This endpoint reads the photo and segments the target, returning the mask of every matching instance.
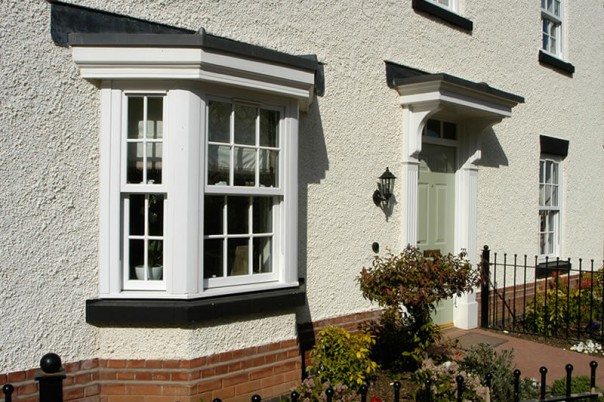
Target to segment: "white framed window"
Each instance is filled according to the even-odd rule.
[[[165,289],[163,274],[165,204],[166,200],[167,188],[164,178],[163,127],[165,111],[164,106],[164,93],[147,93],[123,92],[122,115],[121,143],[120,184],[122,245],[122,275],[125,290],[156,290]]]
[[[541,12],[542,34],[542,42],[541,49],[559,58],[563,58],[563,48],[562,44],[563,40],[563,0],[541,0]]]
[[[105,297],[143,297],[192,298],[297,285],[297,149],[298,103],[292,99],[211,85],[201,85],[182,88],[162,87],[162,83],[153,84],[151,91],[132,82],[103,89],[105,110],[102,144],[102,166],[106,171],[103,186],[102,208],[106,211],[107,226],[102,226],[102,249],[109,257],[101,259],[102,293]]]
[[[560,159],[552,156],[542,155],[540,160],[539,177],[539,256],[543,258],[547,257],[552,258],[559,257],[560,243],[561,187]]]
[[[280,222],[282,218],[284,190],[281,181],[281,160],[288,162],[280,158],[283,128],[283,110],[279,108],[220,99],[210,99],[207,106],[207,151],[205,176],[206,182],[204,204],[204,287],[213,288],[234,284],[266,282],[278,279],[279,267],[284,263],[278,258],[277,247],[281,240]]]
[[[129,34],[110,35],[82,33],[72,36],[72,55],[83,77],[99,84],[101,94],[99,281],[101,299],[145,298],[190,299],[269,290],[299,289],[297,262],[298,188],[298,131],[300,111],[307,111],[314,95],[315,75],[319,69],[316,58],[291,55],[247,44],[236,43],[203,32],[193,33],[145,35]]]

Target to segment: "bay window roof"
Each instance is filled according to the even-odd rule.
[[[51,0],[51,36],[57,45],[71,47],[74,61],[80,69],[82,77],[88,79],[148,79],[157,80],[166,79],[195,80],[254,90],[297,99],[301,110],[306,110],[311,102],[315,93],[321,93],[323,89],[315,87],[315,82],[323,82],[315,77],[320,70],[316,55],[294,55],[210,34],[203,30],[193,31]]]

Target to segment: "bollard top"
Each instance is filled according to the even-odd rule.
[[[11,395],[14,391],[14,386],[11,384],[5,384],[2,388],[3,393],[8,396]]]
[[[61,369],[62,363],[61,359],[57,354],[53,353],[47,353],[41,358],[40,363],[40,367],[42,371],[49,374],[54,373],[58,373]]]

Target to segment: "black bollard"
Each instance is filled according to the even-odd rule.
[[[36,375],[35,380],[39,382],[39,402],[63,402],[63,379],[66,378],[65,372],[60,357],[54,353],[48,353],[41,358],[40,367]]]
[[[10,384],[5,384],[2,388],[5,398],[5,402],[12,402],[12,395],[14,391],[14,387]]]

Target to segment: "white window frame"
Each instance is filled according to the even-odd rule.
[[[438,6],[442,8],[455,13],[459,13],[459,9],[458,0],[429,0],[429,1]]]
[[[100,266],[101,296],[105,298],[193,298],[297,286],[297,176],[298,152],[298,102],[291,99],[212,85],[199,85],[176,89],[170,83],[142,84],[106,83],[102,89],[101,178],[101,217]],[[279,134],[279,185],[273,188],[225,186],[208,185],[205,170],[207,119],[205,111],[208,100],[219,97],[233,101],[244,97],[280,111]],[[205,194],[271,196],[280,199],[273,208],[273,273],[224,278],[214,281],[204,280],[203,269],[203,208]],[[126,241],[123,194],[136,193],[166,193],[164,208],[164,234],[163,279],[150,281],[128,280],[124,258]],[[126,161],[126,152],[127,96],[138,95],[162,95],[164,99],[163,158],[163,184],[127,184],[122,167]]]
[[[541,30],[542,34],[541,45],[541,49],[547,53],[558,58],[563,59],[564,57],[564,25],[563,21],[564,17],[564,0],[541,0]],[[555,41],[554,47],[551,45],[552,37]],[[546,37],[547,39],[547,46],[546,43]]]
[[[308,110],[314,95],[316,64],[304,58],[263,50],[260,57],[254,53],[258,50],[251,45],[249,51],[212,38],[213,47],[204,47],[199,34],[157,35],[120,34],[120,40],[100,34],[80,34],[71,45],[73,59],[85,79],[93,80],[101,89],[100,194],[99,278],[101,298],[151,298],[186,299],[265,290],[298,287],[298,134],[299,112]],[[275,248],[279,257],[277,273],[269,282],[228,283],[232,286],[208,287],[203,278],[203,217],[205,193],[213,191],[205,184],[205,106],[210,96],[244,100],[262,104],[275,105],[282,109],[280,193],[278,243]],[[124,92],[165,93],[163,189],[165,193],[163,275],[162,285],[146,286],[142,289],[125,289],[122,267],[123,244],[121,190],[121,160]],[[269,195],[271,189],[257,189]],[[234,194],[241,190],[233,188],[228,190]],[[191,45],[182,47],[183,41]]]
[[[539,261],[543,262],[546,258],[553,259],[560,257],[561,219],[563,206],[562,191],[562,158],[551,155],[542,154],[539,163],[539,194],[538,251]],[[552,182],[548,183],[544,178],[545,173],[550,167],[557,172],[550,171]],[[543,222],[542,214],[553,215],[553,219],[547,219]],[[549,242],[550,233],[552,240]],[[550,197],[550,201],[548,201],[548,193]],[[548,250],[542,250],[544,246]]]

